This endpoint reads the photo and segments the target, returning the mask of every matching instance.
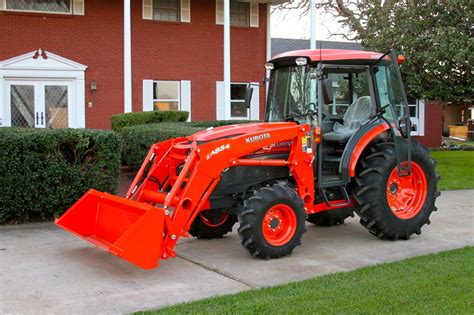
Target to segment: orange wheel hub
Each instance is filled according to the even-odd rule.
[[[389,176],[387,184],[387,192],[386,192],[388,204],[394,215],[401,219],[409,219],[415,217],[421,210],[427,197],[427,180],[424,172],[420,165],[415,162],[411,162],[411,175],[407,176],[399,176],[396,166]]]
[[[225,223],[229,216],[229,212],[221,212],[217,214],[211,214],[210,211],[201,211],[199,215],[203,223],[210,227],[217,227]]]
[[[274,246],[280,246],[284,245],[290,241],[294,235],[296,231],[297,225],[297,220],[296,215],[292,208],[285,204],[277,204],[270,208],[265,215],[263,220],[262,227],[263,235],[266,241],[270,244]]]

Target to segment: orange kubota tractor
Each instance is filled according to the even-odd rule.
[[[385,54],[364,51],[307,50],[285,53],[268,62],[265,68],[271,72],[265,122],[234,125],[208,129],[187,137],[173,139],[153,145],[125,198],[90,190],[61,217],[56,221],[57,225],[114,254],[144,269],[158,267],[158,260],[176,256],[174,248],[180,237],[217,238],[229,232],[238,220],[238,231],[243,247],[256,257],[267,259],[288,255],[298,246],[305,231],[305,221],[320,225],[340,224],[356,211],[362,225],[378,238],[391,240],[408,239],[413,233],[420,234],[435,207],[438,177],[435,171],[435,164],[425,148],[410,138],[411,131],[410,112],[395,54],[391,51]]]

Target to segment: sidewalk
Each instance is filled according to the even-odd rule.
[[[289,257],[267,261],[254,259],[241,246],[236,232],[222,239],[210,240],[182,239],[177,246],[178,258],[160,262],[160,268],[149,271],[144,271],[61,230],[50,223],[0,227],[0,313],[30,313],[41,314],[62,313],[75,314],[98,313],[126,313],[224,294],[233,293],[248,289],[300,280],[338,271],[347,271],[369,265],[452,249],[474,244],[473,214],[474,210],[474,190],[443,192],[437,203],[439,210],[432,215],[432,224],[423,228],[422,235],[413,237],[408,241],[381,241],[369,234],[358,222],[357,218],[349,220],[342,226],[325,228],[309,225],[300,247]]]

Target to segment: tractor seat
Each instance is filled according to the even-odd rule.
[[[362,96],[352,103],[347,110],[343,118],[343,125],[337,122],[334,124],[333,131],[323,134],[324,140],[330,142],[346,143],[355,132],[362,126],[370,120],[375,114],[375,109],[371,101],[371,96]]]

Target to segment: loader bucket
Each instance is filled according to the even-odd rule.
[[[56,224],[66,230],[111,253],[128,261],[144,269],[149,269],[157,267],[162,243],[164,226],[164,210],[145,203],[141,203],[93,190],[89,190],[86,194],[79,199],[66,213],[56,220]]]

